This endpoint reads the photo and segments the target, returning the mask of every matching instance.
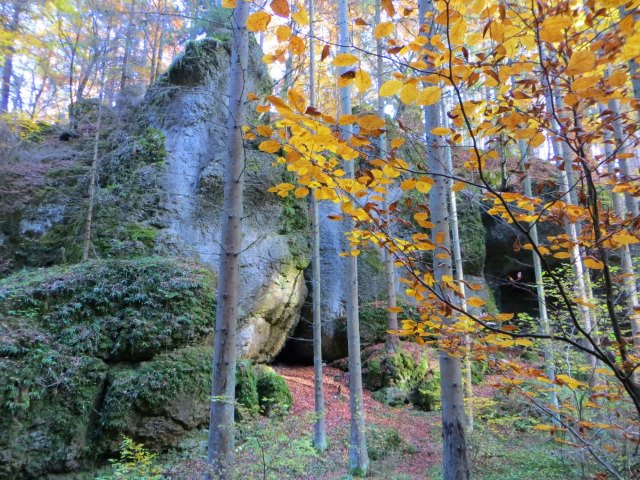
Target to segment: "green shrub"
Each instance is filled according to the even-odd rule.
[[[476,385],[481,383],[485,376],[487,372],[488,368],[488,364],[483,361],[471,361],[471,372],[472,384]]]
[[[268,416],[279,415],[288,412],[293,403],[290,391],[284,378],[279,375],[270,367],[263,366],[258,371],[257,387],[261,412]]]
[[[135,442],[124,435],[120,444],[119,458],[110,460],[111,466],[111,474],[97,476],[96,480],[163,480],[167,477],[162,476],[162,469],[155,465],[157,455],[146,450],[144,445]]]
[[[425,375],[413,392],[413,404],[422,410],[427,411],[432,411],[440,409],[441,403],[440,371],[433,371]]]
[[[259,408],[259,401],[257,385],[257,377],[253,367],[249,361],[245,360],[238,360],[236,368],[236,380],[235,397],[237,405],[236,410],[236,416],[240,419],[258,412]]]
[[[415,453],[416,449],[403,440],[400,436],[397,430],[392,428],[376,425],[367,425],[366,429],[367,449],[370,460],[375,461],[382,460],[386,458],[391,454],[395,452],[406,453]]]

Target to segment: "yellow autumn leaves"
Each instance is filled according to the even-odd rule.
[[[422,89],[418,88],[418,81],[414,79],[403,81],[396,79],[391,79],[382,84],[379,93],[380,97],[387,97],[399,94],[402,102],[406,104],[416,104],[422,106],[434,105],[440,101],[442,92],[440,86],[429,86]]]

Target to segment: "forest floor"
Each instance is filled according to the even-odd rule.
[[[246,479],[347,480],[353,478],[347,475],[350,415],[349,404],[348,373],[332,367],[324,367],[324,380],[329,448],[319,456],[311,446],[314,418],[313,366],[275,365],[275,370],[286,379],[293,398],[293,407],[288,416],[279,419],[261,417],[251,421],[238,423],[236,478]],[[469,439],[471,460],[474,467],[474,478],[479,480],[572,479],[592,478],[593,471],[570,450],[563,450],[544,433],[532,429],[526,411],[514,403],[507,411],[495,401],[496,391],[489,376],[475,391],[479,413],[474,432]],[[394,480],[440,479],[441,440],[440,412],[421,412],[409,406],[391,407],[376,401],[366,389],[364,395],[368,446],[371,462],[368,478]],[[164,458],[165,475],[172,479],[201,479],[204,466],[205,433]]]

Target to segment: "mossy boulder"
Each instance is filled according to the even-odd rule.
[[[270,367],[266,366],[262,366],[256,370],[258,374],[257,381],[257,390],[261,412],[267,416],[280,415],[288,412],[293,403],[291,394],[285,379],[276,372]]]
[[[377,400],[392,406],[411,404],[423,410],[430,411],[438,408],[440,395],[439,374],[434,368],[430,360],[428,347],[405,342],[397,353],[391,354],[385,352],[383,345],[376,345],[367,349],[363,353],[363,381],[366,387],[373,392],[373,397]]]
[[[210,384],[212,330],[215,308],[213,296],[214,284],[211,273],[195,264],[159,258],[141,258],[136,260],[94,261],[66,268],[60,267],[15,274],[0,281],[0,432],[0,478],[37,478],[50,473],[61,473],[90,468],[112,453],[122,434],[151,443],[157,449],[169,447],[191,429],[206,425]]]
[[[241,418],[245,415],[250,415],[259,411],[259,399],[257,383],[258,378],[252,364],[246,360],[242,359],[237,362],[236,369],[236,379],[235,396],[237,404],[236,413],[236,417]]]

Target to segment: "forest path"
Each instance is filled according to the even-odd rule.
[[[440,462],[441,441],[439,431],[440,413],[436,412],[424,413],[408,407],[390,407],[373,399],[370,392],[365,389],[364,394],[365,411],[367,424],[394,429],[408,446],[410,451],[384,452],[387,456],[378,462],[372,462],[371,474],[367,478],[404,479],[425,479],[429,469]],[[343,479],[348,457],[348,442],[344,437],[348,435],[350,422],[349,402],[348,373],[326,365],[323,369],[326,410],[327,428],[330,446],[325,456],[325,470],[322,479]],[[313,366],[274,365],[275,370],[284,377],[291,391],[293,399],[292,415],[307,423],[314,413]],[[370,442],[369,449],[375,448]],[[305,477],[309,479],[319,477]]]

